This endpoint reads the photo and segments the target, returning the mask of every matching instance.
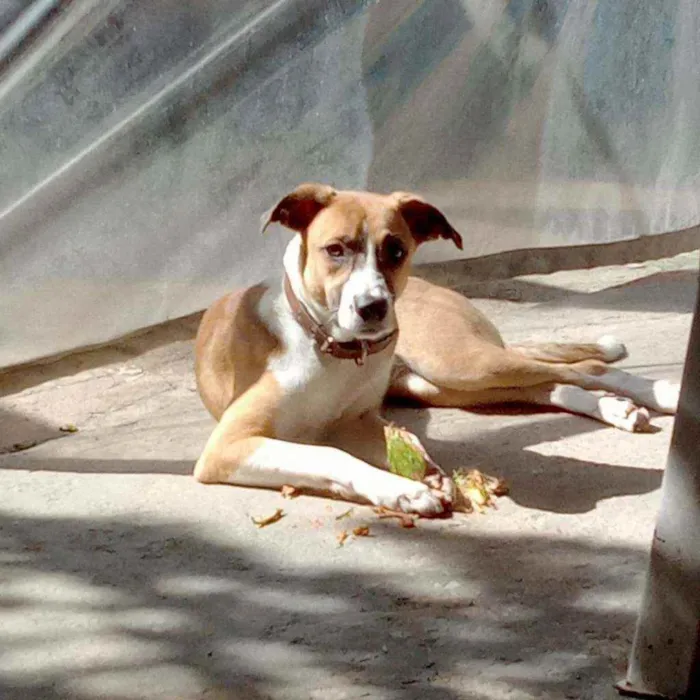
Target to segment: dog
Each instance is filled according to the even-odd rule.
[[[386,396],[438,407],[464,407],[507,402],[523,402],[559,407],[632,432],[648,428],[649,409],[670,414],[677,410],[678,385],[634,376],[607,365],[625,355],[625,347],[610,336],[590,344],[553,343],[527,346],[506,346],[495,326],[462,295],[410,275],[411,261],[418,246],[442,238],[462,249],[462,238],[441,212],[416,194],[397,192],[390,194],[337,190],[329,185],[305,183],[281,199],[263,219],[263,229],[276,222],[296,232],[285,251],[281,278],[229,294],[215,302],[203,315],[196,339],[196,381],[202,401],[217,423],[193,471],[199,482],[273,488],[288,486],[428,517],[449,513],[454,503],[454,483],[430,458],[424,481],[410,480],[387,470],[386,423],[379,413]],[[590,390],[601,390],[615,394],[599,396]]]

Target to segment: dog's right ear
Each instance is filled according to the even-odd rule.
[[[279,223],[284,226],[300,233],[305,231],[318,213],[330,203],[336,195],[336,191],[331,186],[315,183],[306,183],[299,186],[292,192],[288,194],[274,207],[261,218],[263,233],[271,223]]]

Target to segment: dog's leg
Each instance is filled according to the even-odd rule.
[[[430,397],[439,391],[439,405],[467,406],[483,403],[478,396],[479,392],[497,389],[516,390],[534,386],[559,384],[574,385],[583,389],[602,390],[625,396],[636,403],[660,412],[671,413],[676,412],[679,390],[678,385],[664,380],[652,380],[636,376],[608,366],[604,361],[592,359],[570,363],[553,363],[531,359],[513,349],[487,346],[477,359],[467,353],[471,361],[466,363],[463,357],[443,357],[436,354],[415,356],[408,361],[397,360],[393,372],[390,394],[401,395],[406,393],[406,381],[419,387],[421,378],[429,384],[417,391]],[[409,372],[410,378],[403,378],[403,387],[395,380],[403,372]],[[505,401],[518,401],[522,398],[506,398]],[[494,403],[487,394],[487,403]],[[408,394],[416,393],[408,387]]]
[[[636,406],[630,399],[613,396],[599,396],[578,386],[570,385],[552,384],[527,387],[496,388],[467,391],[441,388],[409,370],[404,370],[393,377],[389,396],[414,400],[435,407],[455,407],[464,408],[505,403],[529,403],[560,408],[570,412],[590,417],[607,424],[631,432],[642,432],[649,429],[649,415],[646,409]]]
[[[680,384],[663,379],[655,380],[639,376],[614,368],[608,368],[605,372],[596,376],[584,376],[580,385],[587,388],[601,390],[628,397],[636,403],[661,413],[675,414],[677,412],[680,389]]]
[[[637,406],[628,398],[616,396],[599,396],[590,391],[574,385],[556,385],[552,387],[534,387],[524,390],[530,402],[542,405],[554,406],[570,412],[590,417],[602,422],[629,432],[645,432],[649,430],[649,414],[646,408]]]
[[[573,363],[569,365],[551,364],[553,382],[574,385],[583,389],[601,390],[631,399],[634,403],[661,413],[675,414],[677,411],[680,388],[680,384],[663,379],[655,380],[638,376],[606,365],[599,361],[590,360]],[[525,367],[521,381],[515,381],[514,385],[528,386],[528,377],[540,375],[543,363],[533,362],[534,367]],[[497,375],[494,380],[501,379]]]
[[[515,389],[546,384],[580,384],[587,378],[602,374],[609,369],[604,361],[592,359],[571,363],[551,363],[530,359],[512,349],[483,344],[477,354],[472,347],[465,355],[447,355],[438,348],[416,354],[410,358],[396,357],[392,372],[392,384],[404,372],[424,378],[427,382],[448,392],[452,390],[469,393],[495,389]]]
[[[328,438],[330,444],[366,462],[382,469],[389,469],[387,458],[388,453],[386,432],[391,424],[375,412],[370,412],[337,427],[333,435]],[[425,460],[427,467],[426,475],[423,481],[433,489],[442,494],[447,503],[453,503],[455,491],[454,482],[446,473],[431,457],[417,436],[402,428],[404,435],[422,454]]]
[[[224,483],[277,489],[287,485],[297,488],[329,493],[352,501],[367,501],[373,504],[429,517],[439,515],[451,507],[444,493],[425,484],[398,476],[375,467],[340,449],[330,446],[292,443],[258,435],[235,435],[235,403],[224,415],[212,434],[195,468],[195,478],[206,483]]]
[[[585,372],[579,374],[574,384],[585,388],[603,390],[630,398],[636,403],[661,413],[675,414],[677,410],[680,387],[678,383],[663,380],[655,380],[634,375],[616,368],[606,368],[602,372],[591,375]],[[562,362],[573,363],[586,359],[597,359],[609,363],[626,357],[625,347],[611,336],[604,336],[595,344],[588,345],[550,344],[538,344],[530,346],[513,346],[509,348],[527,357],[543,362]]]

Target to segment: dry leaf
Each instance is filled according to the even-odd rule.
[[[251,517],[252,522],[259,528],[262,528],[279,521],[285,516],[283,509],[277,509],[272,515],[265,517]]]
[[[298,490],[294,487],[289,485],[284,485],[281,489],[281,494],[283,498],[288,499],[292,499],[298,497],[300,494]]]
[[[465,512],[471,512],[475,510],[482,514],[486,507],[497,507],[494,498],[508,493],[508,488],[504,480],[483,473],[477,470],[466,471],[458,470],[452,475],[458,491],[458,501],[456,509]]]
[[[429,458],[423,447],[415,436],[407,430],[392,423],[384,426],[388,465],[391,472],[410,479],[422,480],[426,475]]]
[[[399,521],[400,526],[407,529],[416,527],[416,520],[420,517],[416,514],[411,514],[400,511],[392,510],[382,506],[373,509],[380,519],[397,518]]]
[[[342,546],[349,536],[347,531],[343,530],[338,534],[336,538],[339,546]]]
[[[496,482],[491,488],[491,492],[497,497],[501,497],[509,494],[509,487],[506,481],[501,478],[497,478]]]
[[[13,444],[10,450],[12,452],[16,452],[20,451],[27,450],[39,444],[37,440],[28,440]]]
[[[354,509],[355,508],[351,508],[346,511],[336,516],[335,519],[337,521],[348,517],[353,513]]]
[[[352,531],[353,535],[357,537],[366,537],[370,536],[370,530],[368,526],[357,526]]]

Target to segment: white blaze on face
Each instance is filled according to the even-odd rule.
[[[392,298],[384,277],[379,270],[376,247],[370,238],[366,237],[366,243],[364,251],[357,254],[352,271],[342,289],[337,317],[340,328],[351,334],[361,333],[364,322],[357,312],[358,304],[366,304],[370,301],[379,300],[386,300],[391,304]],[[393,314],[389,313],[387,317],[387,323],[392,323]],[[377,335],[376,331],[370,335]]]

